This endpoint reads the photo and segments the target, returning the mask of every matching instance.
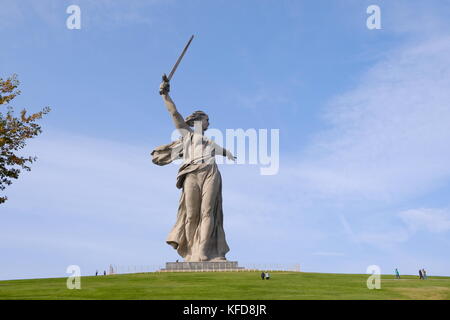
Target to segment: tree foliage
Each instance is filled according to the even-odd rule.
[[[20,112],[20,116],[15,116],[14,109],[9,103],[16,97],[22,93],[18,90],[19,82],[15,74],[6,79],[0,78],[0,191],[5,190],[6,186],[11,185],[13,179],[18,179],[21,170],[31,171],[30,165],[38,158],[34,156],[25,157],[19,154],[19,151],[25,147],[27,140],[33,138],[41,133],[41,126],[35,122],[40,119],[46,114],[50,112],[50,108],[46,107],[41,111],[28,116],[25,108]],[[7,200],[6,196],[0,195],[0,204]]]

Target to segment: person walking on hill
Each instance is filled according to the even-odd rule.
[[[263,271],[261,274],[261,279],[264,280],[265,278],[265,274]]]
[[[398,269],[397,268],[395,269],[396,279],[400,279],[400,275]]]
[[[421,269],[419,269],[419,279],[423,279],[423,274]]]

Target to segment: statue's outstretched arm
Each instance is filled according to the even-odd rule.
[[[212,142],[215,152],[216,155],[220,155],[225,156],[229,159],[232,160],[236,160],[236,157],[228,150],[215,143],[213,140]]]

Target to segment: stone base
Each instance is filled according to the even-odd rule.
[[[234,271],[243,270],[243,267],[238,267],[238,261],[208,261],[206,262],[166,262],[166,268],[160,270],[160,271],[177,272],[186,272],[207,271]]]

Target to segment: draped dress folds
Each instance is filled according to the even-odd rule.
[[[189,131],[181,140],[156,148],[152,153],[154,163],[162,165],[169,163],[175,159],[183,158],[184,160],[178,172],[176,187],[182,190],[180,198],[176,222],[165,241],[173,247],[184,260],[189,262],[202,261],[221,261],[226,260],[225,255],[229,250],[225,237],[223,226],[222,193],[222,179],[215,160],[215,151],[220,148],[212,141],[200,134]]]

